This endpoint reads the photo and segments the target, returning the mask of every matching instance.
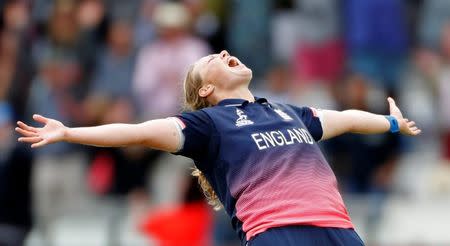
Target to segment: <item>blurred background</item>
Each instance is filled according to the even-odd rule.
[[[205,55],[226,49],[254,70],[252,89],[255,95],[275,101],[339,110],[353,108],[388,115],[386,96],[393,96],[406,117],[415,121],[424,132],[417,138],[408,138],[390,134],[372,136],[346,135],[320,143],[339,180],[341,190],[357,230],[368,245],[450,245],[450,81],[450,0],[201,0],[168,1],[158,0],[0,0],[0,245],[55,246],[131,246],[152,245],[175,246],[237,246],[236,236],[224,211],[214,212],[206,206],[195,181],[189,175],[192,162],[186,159],[138,147],[115,149],[86,147],[61,143],[35,150],[17,142],[13,129],[18,118],[30,123],[32,112],[54,117],[71,126],[84,126],[120,122],[138,122],[177,114],[181,111],[182,81],[188,65]]]

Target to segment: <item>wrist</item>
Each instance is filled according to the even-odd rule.
[[[395,116],[391,115],[387,115],[384,117],[388,120],[389,124],[389,132],[394,133],[399,133],[400,131],[400,127],[398,119]]]
[[[63,129],[62,133],[62,137],[61,141],[69,142],[70,136],[70,132],[71,128],[64,126]]]

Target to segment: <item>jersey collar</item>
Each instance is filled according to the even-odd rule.
[[[244,106],[251,102],[247,101],[249,100],[234,98],[232,99],[225,99],[221,101],[216,105],[220,106]],[[255,97],[255,102],[260,104],[267,105],[268,103],[267,99],[263,98]]]

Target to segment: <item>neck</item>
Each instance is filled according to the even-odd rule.
[[[242,87],[242,88],[231,90],[233,91],[227,91],[215,92],[215,96],[212,101],[213,105],[215,105],[219,102],[225,99],[243,99],[252,102],[255,100],[253,95],[250,90],[246,87]]]

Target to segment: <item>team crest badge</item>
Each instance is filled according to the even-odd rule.
[[[235,125],[238,127],[249,125],[251,125],[255,123],[247,118],[249,117],[241,110],[239,109],[236,109],[236,113],[238,117],[238,118]]]

